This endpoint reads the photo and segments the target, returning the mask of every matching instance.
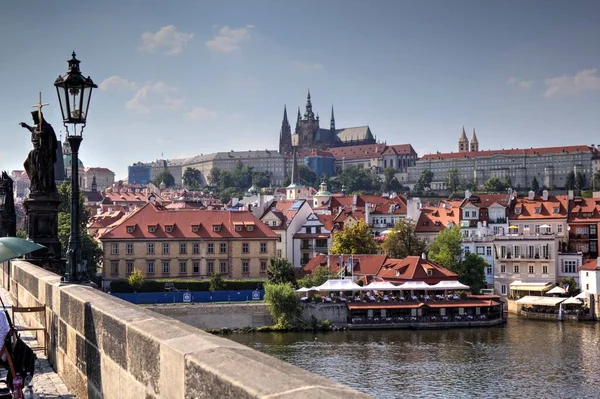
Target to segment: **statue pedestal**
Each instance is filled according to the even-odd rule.
[[[29,261],[37,265],[60,275],[64,275],[65,263],[61,256],[61,244],[58,238],[58,209],[60,202],[57,194],[50,195],[31,193],[28,198],[24,201],[24,207],[27,213],[26,230],[28,238],[37,243],[47,248],[28,254],[25,258]]]

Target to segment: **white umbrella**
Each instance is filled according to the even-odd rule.
[[[541,225],[538,227],[543,228],[551,228],[551,226],[546,224],[542,224],[544,225]]]
[[[297,289],[296,292],[306,292],[310,291],[310,288],[304,287]]]
[[[567,292],[564,288],[557,286],[547,292],[547,294],[566,294]]]
[[[562,303],[565,304],[575,304],[580,305],[582,304],[580,300],[576,298],[572,297],[569,298]]]
[[[587,292],[583,291],[585,292],[582,292],[575,296],[574,298],[579,299],[585,299],[583,300],[587,299]]]

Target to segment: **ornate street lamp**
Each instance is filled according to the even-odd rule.
[[[86,125],[88,112],[92,91],[97,86],[90,77],[83,77],[79,67],[80,61],[75,58],[76,54],[72,52],[72,59],[68,61],[69,69],[65,75],[58,77],[54,83],[58,96],[64,124],[67,134],[66,138],[71,148],[71,198],[70,233],[68,245],[66,272],[64,278],[64,282],[83,282],[88,281],[86,269],[81,265],[81,254],[79,192],[78,169],[79,164],[78,153],[82,138],[82,131]],[[69,132],[69,124],[73,129]],[[79,132],[76,130],[79,124]]]

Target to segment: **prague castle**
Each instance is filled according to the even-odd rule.
[[[308,151],[318,149],[325,149],[338,147],[371,144],[375,144],[376,141],[368,126],[353,127],[347,128],[337,129],[335,121],[333,106],[332,105],[331,114],[330,125],[328,129],[320,127],[320,123],[319,116],[313,112],[310,92],[309,90],[304,115],[302,115],[299,107],[294,134],[292,135],[291,127],[288,120],[286,107],[284,107],[284,113],[280,132],[279,147],[279,152],[283,154],[292,152],[292,144],[294,141],[300,151]]]

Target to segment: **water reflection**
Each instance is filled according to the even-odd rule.
[[[600,383],[600,373],[596,372],[596,363],[600,356],[598,342],[599,326],[595,323],[567,323],[532,321],[510,318],[506,327],[426,331],[355,331],[323,334],[295,333],[280,334],[276,333],[244,334],[229,336],[233,339],[310,371],[336,380],[379,398],[444,397],[596,397]]]

